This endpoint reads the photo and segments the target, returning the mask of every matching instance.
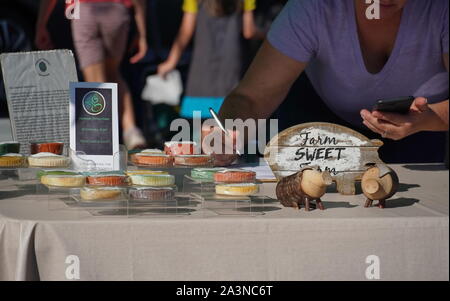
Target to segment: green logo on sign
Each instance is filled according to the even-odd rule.
[[[47,67],[45,63],[46,62],[41,62],[40,61],[39,66],[41,72],[45,72],[47,71]]]
[[[86,112],[90,115],[98,115],[102,113],[105,109],[106,107],[106,103],[104,98],[103,95],[98,92],[94,91],[91,91],[85,95],[82,102],[83,102],[83,107]]]
[[[50,63],[45,59],[41,58],[36,62],[35,66],[37,73],[41,76],[47,76],[49,75],[49,71]]]

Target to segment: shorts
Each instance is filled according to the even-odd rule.
[[[92,3],[80,2],[80,19],[76,20],[72,20],[72,33],[76,52],[79,63],[81,69],[91,65],[103,62],[108,58],[115,58],[119,60],[123,58],[127,44],[130,25],[130,12],[128,8],[121,3],[104,2]]]

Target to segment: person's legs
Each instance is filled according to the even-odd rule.
[[[135,116],[132,96],[128,86],[120,73],[120,65],[124,56],[128,39],[130,22],[129,10],[121,4],[117,3],[107,3],[107,7],[99,14],[100,19],[99,28],[105,53],[104,68],[105,66],[106,81],[118,83],[119,109],[120,117],[123,133],[123,140],[128,149],[141,148],[146,147],[146,142],[141,130],[137,128]]]
[[[120,59],[116,58],[107,58],[105,64],[107,80],[109,81],[118,83],[119,89],[119,97],[121,100],[120,104],[120,108],[122,116],[122,126],[124,131],[128,130],[136,126],[134,111],[134,105],[133,107],[132,97],[127,84],[121,75],[119,70],[120,66]]]
[[[97,63],[89,65],[83,68],[82,69],[83,76],[85,81],[88,82],[107,82],[107,77],[105,69],[105,62],[99,62],[101,63]]]
[[[129,12],[127,8],[120,3],[84,3],[81,7],[81,19],[72,21],[72,30],[75,46],[80,67],[82,69],[84,80],[88,82],[114,82],[118,83],[119,93],[119,109],[122,113],[120,115],[124,132],[123,136],[126,146],[130,149],[138,147],[144,147],[146,143],[141,131],[136,126],[132,98],[127,85],[120,75],[119,70],[120,63],[125,51],[129,29]]]
[[[106,80],[112,82],[118,83],[119,95],[120,102],[119,103],[119,108],[121,116],[121,123],[123,131],[123,138],[125,143],[129,149],[140,148],[144,148],[146,145],[146,141],[136,123],[133,101],[130,91],[126,82],[122,77],[120,73],[120,66],[121,58],[106,58],[105,64]]]

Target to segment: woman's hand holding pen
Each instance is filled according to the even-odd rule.
[[[202,149],[204,153],[209,154],[213,157],[215,167],[216,166],[221,166],[225,167],[230,165],[239,158],[239,156],[236,151],[239,134],[237,131],[228,131],[229,135],[226,135],[219,127],[215,126],[202,126]],[[216,143],[219,139],[222,143]]]

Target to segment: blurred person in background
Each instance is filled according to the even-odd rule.
[[[178,35],[174,42],[167,60],[158,66],[158,74],[163,77],[176,68],[183,52],[194,36],[194,43],[191,64],[188,76],[185,96],[183,100],[180,115],[185,118],[193,118],[193,111],[201,111],[201,118],[210,118],[209,106],[218,111],[225,97],[238,84],[243,72],[243,38],[248,39],[257,37],[259,33],[255,24],[253,12],[256,6],[255,0],[184,0],[183,7],[184,15]]]
[[[119,84],[119,100],[121,112],[121,122],[124,142],[128,149],[143,148],[147,145],[141,131],[136,125],[132,96],[126,83],[120,73],[120,65],[126,50],[130,26],[130,12],[132,7],[138,32],[136,40],[137,52],[129,61],[134,64],[141,60],[147,54],[146,23],[146,0],[80,0],[80,18],[71,20],[72,34],[79,64],[86,82],[114,82]],[[54,48],[47,26],[49,18],[55,7],[57,0],[41,0],[40,10],[37,22],[35,44],[40,49],[46,50]]]

